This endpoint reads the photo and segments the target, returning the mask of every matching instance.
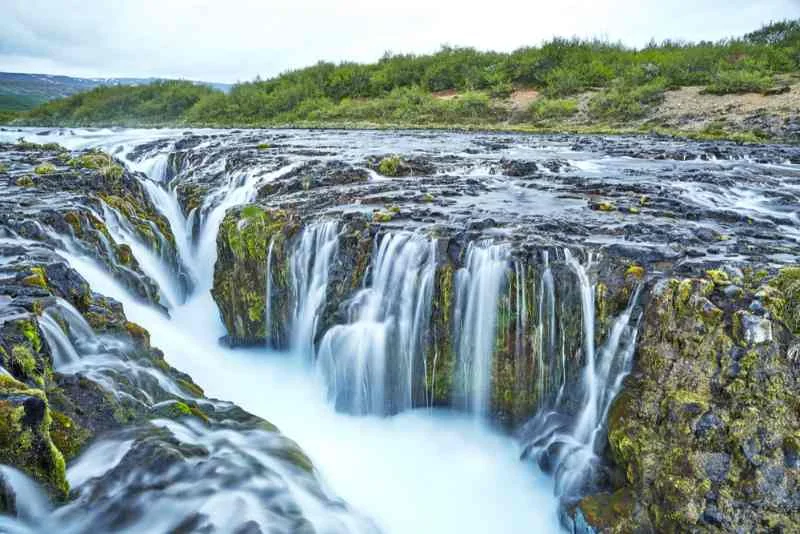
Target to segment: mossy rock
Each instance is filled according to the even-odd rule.
[[[34,178],[29,175],[25,175],[18,178],[15,182],[17,186],[22,187],[34,187],[35,185]]]
[[[24,384],[8,376],[0,376],[0,463],[16,467],[46,486],[56,499],[66,499],[69,489],[66,477],[66,469],[64,457],[51,439],[50,430],[52,420],[46,397],[42,390],[30,388]]]
[[[711,269],[704,279],[668,280],[656,285],[650,296],[637,346],[635,367],[610,410],[608,421],[609,456],[625,478],[625,486],[647,518],[637,519],[636,524],[650,523],[656,532],[714,531],[740,528],[752,532],[770,530],[768,525],[793,525],[800,519],[800,509],[785,497],[800,485],[800,472],[793,465],[793,437],[800,426],[800,406],[794,393],[800,385],[800,373],[793,357],[794,338],[778,321],[787,318],[786,302],[781,297],[792,292],[794,270],[785,270],[758,290],[727,291],[730,280],[724,269]],[[776,319],[762,319],[775,334],[743,345],[740,323],[752,300],[762,300]],[[623,524],[611,523],[611,532]]]
[[[285,210],[263,208],[257,205],[250,205],[229,212],[221,224],[217,240],[218,258],[215,268],[212,294],[219,308],[228,333],[227,341],[234,345],[248,345],[265,343],[267,338],[266,325],[266,298],[267,264],[270,259],[270,275],[276,300],[271,304],[275,314],[272,323],[271,339],[288,339],[289,307],[288,297],[290,289],[289,262],[287,243],[300,229],[295,214]],[[268,257],[271,244],[273,254]]]
[[[402,162],[399,156],[389,156],[382,159],[378,165],[377,171],[382,175],[390,177],[395,177],[400,175],[400,169]]]
[[[56,167],[49,163],[44,163],[39,165],[34,169],[34,173],[38,175],[45,175],[52,174],[56,172]]]

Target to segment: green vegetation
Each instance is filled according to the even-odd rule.
[[[100,150],[95,150],[84,154],[77,158],[69,159],[70,166],[77,169],[86,169],[97,170],[106,179],[114,181],[118,180],[124,175],[124,170],[122,166],[116,163],[113,157],[106,153]]]
[[[105,87],[44,104],[19,118],[20,123],[43,125],[154,125],[181,124],[215,126],[338,125],[428,126],[466,126],[491,127],[516,122],[520,128],[566,119],[579,112],[577,94],[587,94],[588,127],[612,130],[621,123],[642,118],[664,99],[664,92],[686,86],[701,86],[712,94],[764,91],[773,85],[774,77],[800,71],[800,20],[775,23],[743,37],[712,43],[654,42],[639,50],[599,40],[555,39],[538,47],[525,47],[510,53],[481,52],[471,48],[446,47],[431,55],[388,54],[373,64],[321,62],[311,67],[290,71],[274,78],[236,84],[228,95],[186,82],[159,82],[149,86]],[[520,117],[506,97],[516,89],[532,88],[544,94]]]
[[[589,104],[589,111],[592,116],[599,119],[622,120],[638,119],[645,116],[649,108],[663,102],[666,83],[662,77],[640,84],[636,84],[621,80],[613,84],[610,88],[594,97]]]
[[[578,111],[578,104],[577,100],[568,98],[558,99],[541,98],[534,101],[530,106],[529,111],[532,119],[536,122],[544,121],[554,119],[562,119],[575,115]]]
[[[152,125],[182,122],[187,111],[204,98],[216,93],[208,87],[181,81],[165,81],[139,86],[109,86],[99,87],[87,92],[43,104],[23,116],[27,122],[43,125],[69,124],[78,126],[83,125],[110,124],[131,126],[141,124]]]
[[[34,170],[35,174],[40,175],[44,175],[51,174],[56,171],[56,167],[49,163],[44,163],[37,166]]]
[[[379,164],[378,169],[379,173],[385,176],[397,176],[398,172],[401,162],[399,156],[390,156],[382,159]]]
[[[704,92],[717,95],[729,94],[758,93],[766,91],[773,86],[773,82],[772,77],[759,71],[737,70],[731,70],[729,71],[720,71],[706,88]]]

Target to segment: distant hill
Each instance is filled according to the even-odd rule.
[[[164,80],[159,78],[78,78],[58,75],[15,73],[0,72],[0,111],[19,111],[31,109],[45,102],[69,96],[101,86],[112,86],[117,85],[128,86],[145,85],[157,81]],[[205,85],[227,93],[232,88],[230,84],[207,82],[191,82],[200,85]]]

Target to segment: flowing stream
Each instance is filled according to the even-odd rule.
[[[229,185],[209,197],[195,240],[172,192],[164,182],[164,154],[157,154],[137,167],[149,173],[146,186],[152,199],[172,225],[180,257],[194,283],[195,291],[184,293],[178,274],[134,239],[131,232],[109,208],[104,215],[114,237],[131,245],[145,273],[159,283],[162,303],[170,310],[169,316],[137,300],[96,262],[68,249],[60,252],[88,281],[94,290],[122,301],[128,318],[149,330],[153,346],[162,349],[169,364],[191,375],[209,397],[229,400],[277,425],[309,455],[324,482],[359,513],[371,518],[382,532],[497,533],[559,532],[558,505],[551,478],[538,471],[534,464],[519,462],[520,447],[511,437],[495,432],[474,417],[486,412],[491,346],[495,325],[495,308],[485,309],[486,303],[494,302],[504,283],[502,268],[508,260],[508,251],[500,244],[479,244],[470,249],[466,267],[458,275],[459,310],[462,315],[460,361],[474,386],[467,400],[474,414],[411,407],[411,384],[423,307],[429,306],[435,249],[430,241],[414,234],[387,235],[377,244],[371,283],[363,288],[352,303],[351,322],[328,331],[318,348],[314,346],[316,315],[323,303],[327,263],[335,252],[336,224],[322,223],[307,234],[294,268],[308,277],[295,276],[299,298],[295,316],[293,348],[302,358],[264,348],[231,350],[220,346],[217,340],[225,333],[209,291],[215,258],[217,229],[227,208],[251,201],[259,185],[289,170],[292,165],[271,172],[232,176]],[[72,148],[99,146],[120,155],[152,135],[130,133],[55,139]],[[91,449],[69,468],[72,482],[82,482],[110,456]],[[410,378],[396,392],[383,389],[388,362],[398,367],[392,371]],[[58,365],[73,366],[77,356],[67,340],[57,344]],[[307,365],[316,349],[322,362],[328,361],[327,372],[316,372]],[[593,398],[586,403],[594,424],[605,403]],[[46,506],[33,499],[24,513],[29,515]],[[350,353],[347,362],[333,358],[344,345]],[[57,339],[56,326],[45,321],[45,328]],[[400,414],[385,418],[387,404]],[[156,509],[169,516],[169,507]],[[215,512],[223,514],[223,500]],[[551,296],[541,306],[552,306]],[[330,375],[337,376],[332,389]]]

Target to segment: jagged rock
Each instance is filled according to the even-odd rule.
[[[731,297],[724,292],[724,285],[707,280],[682,279],[660,284],[654,291],[644,319],[635,369],[613,406],[608,421],[611,456],[625,476],[625,483],[656,531],[684,531],[696,529],[790,530],[800,519],[800,472],[787,465],[783,443],[794,442],[800,423],[794,391],[800,381],[798,369],[789,356],[790,333],[775,319],[788,316],[785,301],[774,302],[779,313],[771,319],[736,310],[747,307],[757,291],[750,284],[742,296]],[[598,530],[627,531],[625,513]],[[779,286],[785,284],[792,271],[784,272],[771,283]],[[771,286],[766,286],[757,292],[767,294]]]

